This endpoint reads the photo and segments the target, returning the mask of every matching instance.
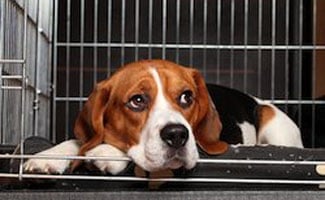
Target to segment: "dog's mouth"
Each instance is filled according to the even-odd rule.
[[[193,137],[190,137],[188,141],[184,145],[180,146],[174,145],[169,145],[158,140],[159,142],[152,140],[147,140],[145,144],[136,145],[129,149],[127,155],[140,167],[144,170],[151,172],[168,169],[174,170],[183,167],[186,169],[191,169],[195,167],[199,158],[198,150],[197,150],[194,139]]]
[[[145,154],[146,162],[144,163],[140,162],[136,162],[138,166],[139,166],[148,171],[156,171],[168,169],[174,170],[172,169],[178,169],[182,167],[185,167],[186,169],[190,169],[194,167],[196,164],[196,160],[194,159],[189,158],[189,156],[185,148],[176,149],[172,148],[169,148],[162,157],[164,159],[161,159],[159,163],[157,160],[153,158],[156,157],[149,154]]]
[[[178,149],[177,150],[172,148],[168,150],[165,157],[166,163],[165,161],[164,167],[170,169],[177,169],[183,166],[186,167],[187,165],[187,157],[186,152],[184,148]]]
[[[169,161],[165,163],[165,167],[163,168],[172,169],[177,169],[183,166],[184,166],[184,161],[177,158],[173,158],[175,159],[169,160]]]

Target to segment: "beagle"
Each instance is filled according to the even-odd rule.
[[[76,139],[66,141],[38,154],[47,155],[74,156],[78,155],[102,157],[113,156],[128,156],[142,169],[152,172],[165,169],[176,169],[182,167],[190,169],[195,166],[199,158],[198,148],[210,155],[217,155],[226,152],[229,144],[242,144],[246,145],[265,144],[299,147],[303,147],[299,129],[291,119],[273,105],[235,90],[215,85],[206,85],[203,78],[198,70],[184,67],[172,62],[161,60],[144,60],[128,64],[120,69],[111,77],[98,83],[79,114],[75,123],[74,132]],[[36,171],[46,173],[62,173],[67,169],[77,167],[81,161],[30,159],[23,164],[26,171]],[[127,167],[128,161],[95,160],[93,164],[105,173],[117,174]]]

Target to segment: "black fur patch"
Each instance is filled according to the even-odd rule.
[[[217,85],[211,84],[206,84],[212,100],[213,101],[220,116],[220,119],[223,125],[223,128],[221,134],[220,139],[230,144],[234,144],[243,143],[242,132],[238,124],[245,122],[247,122],[255,126],[256,130],[258,129],[257,111],[258,103],[251,97],[239,91],[229,88]]]

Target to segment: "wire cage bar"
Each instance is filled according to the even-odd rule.
[[[324,147],[325,143],[322,139],[325,129],[321,126],[324,121],[325,97],[324,64],[325,40],[321,33],[324,29],[324,15],[322,11],[325,7],[323,0],[243,0],[239,1],[231,0],[191,0],[187,1],[175,0],[120,0],[58,0],[54,1],[48,0],[2,0],[0,4],[0,141],[1,145],[21,145],[19,155],[0,154],[0,159],[21,159],[19,173],[0,173],[0,177],[27,179],[69,179],[122,181],[153,181],[247,183],[304,184],[325,184],[324,180],[245,179],[195,178],[154,179],[119,176],[57,175],[25,174],[22,169],[23,159],[31,158],[48,159],[48,156],[30,155],[24,153],[24,140],[30,136],[40,136],[57,143],[72,137],[74,119],[96,83],[110,76],[118,67],[135,60],[159,58],[171,60],[200,70],[208,82],[228,86],[261,98],[277,105],[295,120],[305,135],[305,147]],[[325,161],[293,161],[200,159],[200,163],[217,164],[227,163],[238,164],[321,165]],[[65,157],[50,156],[51,159],[70,159],[92,160],[96,159],[129,160],[129,158]]]

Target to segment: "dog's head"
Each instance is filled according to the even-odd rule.
[[[196,143],[208,154],[220,154],[227,150],[227,144],[218,140],[222,127],[218,114],[211,101],[203,78],[197,70],[183,67],[171,62],[160,60],[147,60],[132,63],[123,67],[108,79],[101,82],[96,86],[78,117],[75,126],[75,136],[82,141],[81,154],[103,142],[113,145],[123,151],[132,158],[137,165],[148,171],[154,171],[164,169],[175,169],[183,166],[189,169],[194,167],[199,157]]]

